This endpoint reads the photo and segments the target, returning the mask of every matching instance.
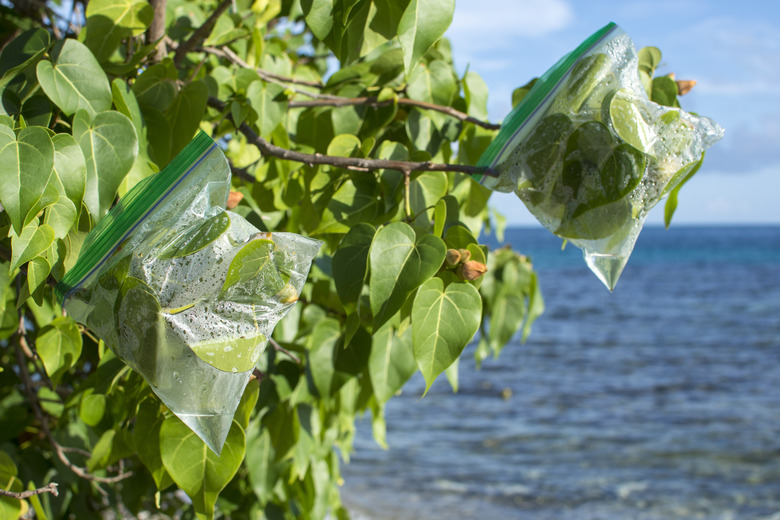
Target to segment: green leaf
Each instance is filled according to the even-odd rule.
[[[324,40],[330,32],[333,25],[333,20],[332,13],[334,0],[301,0],[301,4],[307,25],[314,35],[320,40]]]
[[[372,345],[368,363],[369,374],[376,399],[381,404],[389,400],[417,370],[411,341],[412,329],[408,327],[403,335],[397,335],[393,327],[385,326],[373,334]]]
[[[47,96],[67,115],[72,115],[81,109],[86,110],[91,117],[110,108],[112,103],[111,91],[108,80],[95,57],[85,45],[73,39],[66,39],[56,43],[51,53],[52,61],[40,61],[37,66],[37,76],[41,87]]]
[[[398,25],[398,36],[403,52],[405,70],[408,75],[422,57],[445,32],[451,23],[455,7],[455,0],[411,0],[405,10]]]
[[[413,215],[427,215],[429,221],[433,216],[434,206],[447,194],[448,182],[446,173],[442,172],[423,172],[415,177],[410,184],[410,202]]]
[[[57,134],[52,139],[54,147],[54,171],[60,182],[67,198],[72,202],[79,212],[81,207],[86,188],[87,168],[82,149],[71,134]]]
[[[380,229],[374,237],[369,254],[370,270],[369,299],[374,318],[374,329],[377,330],[393,316],[402,306],[411,293],[436,273],[443,263],[446,250],[444,242],[438,237],[431,235],[424,235],[415,242],[415,234],[410,226],[401,222],[394,222]]]
[[[362,222],[351,228],[342,241],[333,256],[332,268],[334,281],[339,298],[344,306],[355,306],[362,291],[367,272],[369,250],[376,231],[374,227],[367,223]]]
[[[160,434],[160,448],[163,464],[173,480],[192,500],[194,509],[198,516],[209,519],[213,518],[216,500],[219,494],[235,475],[244,458],[246,443],[244,429],[234,420],[220,455],[214,454],[193,431],[175,416],[170,416],[163,422]]]
[[[82,345],[82,338],[78,326],[72,319],[65,317],[57,317],[49,324],[39,330],[36,340],[37,351],[52,382],[56,386],[62,377],[76,362],[81,355]]]
[[[208,89],[203,81],[196,81],[186,85],[178,94],[165,114],[174,132],[172,136],[171,151],[171,159],[177,155],[192,139],[199,127],[201,119],[205,116],[206,107],[208,98]]]
[[[661,105],[672,107],[680,107],[679,102],[677,98],[678,90],[676,82],[670,76],[653,77],[651,99],[652,101]]]
[[[221,293],[223,294],[233,285],[246,282],[260,276],[263,271],[267,270],[267,267],[273,267],[267,273],[271,275],[275,274],[277,279],[270,290],[270,294],[276,293],[284,283],[276,270],[275,265],[272,261],[272,254],[276,247],[272,240],[260,238],[260,239],[253,240],[240,249],[231,262],[227,272]]]
[[[38,305],[42,305],[43,291],[47,278],[51,270],[49,263],[43,256],[38,256],[29,261],[27,268],[27,285],[29,293]]]
[[[8,216],[16,233],[22,233],[22,229],[34,219],[40,211],[58,199],[57,187],[50,182],[53,175],[55,161],[54,146],[47,130],[40,127],[28,127],[21,130],[17,138],[13,131],[7,127],[0,125],[0,162],[3,166],[2,179],[0,183],[0,202]]]
[[[309,349],[307,368],[315,389],[321,398],[326,399],[331,396],[333,381],[335,372],[334,357],[334,352],[341,336],[341,330],[339,322],[331,318],[327,318],[318,322],[314,327],[308,339]]]
[[[321,222],[315,233],[345,233],[360,222],[371,221],[377,216],[381,204],[379,186],[373,173],[368,172],[353,175],[339,187],[331,199],[322,215]]]
[[[184,257],[195,253],[203,249],[216,240],[226,232],[231,223],[230,217],[226,211],[222,211],[203,221],[198,221],[192,227],[180,230],[173,240],[167,242],[163,250],[157,253],[157,258],[161,260],[169,260]]]
[[[95,223],[103,218],[112,205],[118,189],[122,181],[131,168],[138,153],[138,139],[132,121],[126,116],[116,111],[99,112],[94,118],[90,118],[86,112],[81,111],[76,114],[73,123],[73,135],[82,150],[86,163],[87,173],[84,203]]]
[[[149,397],[140,402],[135,422],[134,433],[135,445],[139,459],[150,472],[158,490],[165,489],[174,482],[163,465],[160,447],[160,431],[165,418],[160,412],[160,403],[156,397]]]
[[[87,461],[87,470],[92,471],[105,468],[115,463],[121,459],[129,457],[135,453],[132,435],[125,429],[110,429],[103,432],[98,441],[92,449],[91,455]]]
[[[120,44],[123,38],[141,35],[151,23],[154,13],[152,6],[144,0],[90,0],[86,10],[86,22],[84,42],[101,62],[107,60]]]
[[[481,120],[487,120],[488,114],[487,110],[488,90],[487,84],[484,81],[478,74],[472,71],[467,71],[464,76],[463,83],[464,93],[467,107],[467,113],[471,116]]]
[[[176,96],[177,92],[176,82],[177,78],[176,70],[171,61],[168,60],[161,63],[153,65],[145,70],[136,80],[131,87],[141,108],[152,107],[160,111],[164,111],[168,109]]]
[[[4,451],[0,451],[0,489],[16,492],[21,492],[23,488],[22,481],[17,477],[18,469],[11,456]],[[23,501],[13,497],[8,497],[2,496],[0,499],[0,517],[10,519],[17,519],[21,513]]]
[[[11,273],[18,267],[38,256],[46,251],[51,245],[55,238],[53,229],[49,226],[45,224],[38,225],[32,223],[24,227],[20,235],[11,234],[11,240],[12,256],[10,268]]]
[[[347,134],[340,134],[333,138],[327,148],[327,155],[343,157],[353,157],[355,153],[361,151],[361,143],[360,139],[353,135]]]
[[[104,394],[92,393],[85,396],[81,401],[79,408],[79,416],[88,426],[96,426],[102,419],[105,413],[106,407],[106,397]]]
[[[414,357],[426,381],[426,393],[438,375],[450,366],[459,356],[478,329],[481,320],[482,304],[479,293],[472,285],[465,283],[452,283],[445,288],[442,280],[434,277],[421,286],[415,297],[412,309],[412,325],[414,345]]]
[[[5,46],[0,54],[0,87],[4,86],[19,74],[39,60],[48,48],[50,44],[50,37],[48,31],[42,28],[28,29],[14,38]]]
[[[420,63],[412,72],[409,78],[406,92],[409,98],[449,107],[457,93],[457,81],[452,66],[441,60],[434,60],[428,64]],[[438,116],[443,114],[435,114]]]
[[[247,90],[246,97],[252,107],[258,115],[256,125],[260,131],[260,135],[266,137],[270,135],[281,121],[286,113],[288,100],[284,92],[284,87],[276,84],[266,82],[261,80],[258,80],[251,83]]]
[[[254,493],[261,503],[265,503],[271,500],[274,487],[279,479],[279,470],[275,461],[276,451],[268,428],[261,428],[259,422],[254,422],[247,430],[247,447],[245,465],[248,471],[249,481]]]
[[[698,161],[691,163],[685,166],[675,174],[669,182],[667,186],[675,186],[669,192],[667,200],[665,204],[664,215],[665,227],[668,229],[678,204],[678,196],[681,189],[684,184],[697,173],[703,163],[704,157],[704,153]],[[675,179],[679,175],[679,180]]]

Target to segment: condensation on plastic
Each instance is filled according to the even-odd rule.
[[[220,148],[213,146],[149,215],[139,222],[131,234],[115,247],[109,258],[75,287],[66,297],[65,308],[73,318],[89,327],[125,362],[143,376],[166,406],[193,430],[216,454],[220,453],[244,390],[275,325],[288,311],[297,299],[321,242],[290,233],[262,233],[238,214],[225,210],[230,184],[229,166]],[[234,258],[244,247],[252,247],[254,241],[261,241],[266,255],[226,290],[226,280]],[[199,241],[208,243],[200,249],[181,256],[166,254],[171,248]],[[215,221],[230,224],[225,228],[208,226]],[[204,226],[218,236],[204,238]]]
[[[479,161],[499,173],[498,177],[483,177],[480,182],[496,191],[515,192],[535,217],[550,231],[580,248],[589,267],[609,289],[613,290],[631,253],[649,210],[671,191],[700,160],[704,151],[723,137],[724,130],[709,118],[697,116],[651,102],[639,78],[637,53],[629,36],[617,26],[610,24],[592,37],[600,36],[585,52],[567,63],[568,69],[555,86],[537,86],[551,89],[546,96],[528,94],[507,118],[514,126],[487,158]],[[607,203],[587,204],[587,197],[602,190],[602,180],[595,166],[574,182],[570,181],[572,168],[585,171],[581,165],[588,160],[588,148],[594,140],[585,138],[567,150],[567,141],[584,124],[607,129],[611,135],[613,151],[628,138],[629,145],[642,153],[638,155],[623,154],[628,157],[644,156],[646,164],[634,163],[642,180],[627,193],[621,193]],[[592,91],[578,92],[576,86],[591,82]],[[528,115],[518,123],[517,113],[523,110]],[[633,122],[628,131],[619,121]],[[530,101],[539,105],[522,107],[522,103]],[[556,136],[545,142],[545,133]],[[572,56],[567,54],[556,67]],[[574,158],[573,164],[567,164],[568,158]],[[616,129],[615,116],[621,128]]]

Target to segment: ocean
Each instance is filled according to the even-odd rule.
[[[542,229],[520,228],[507,230],[506,241],[534,261],[547,307],[524,345],[516,337],[495,360],[486,360],[478,371],[472,360],[473,346],[468,347],[460,364],[460,390],[454,395],[443,375],[423,399],[424,382],[418,373],[387,406],[387,451],[375,446],[369,417],[360,421],[351,463],[343,465],[343,497],[355,518],[377,520],[503,519],[628,520],[704,519],[709,520],[780,519],[780,226],[688,227],[673,225],[670,230],[646,227],[613,294],[586,268],[579,249],[570,246],[561,252],[560,241]]]

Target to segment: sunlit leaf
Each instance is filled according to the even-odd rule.
[[[482,303],[479,293],[472,285],[465,283],[452,283],[445,288],[441,278],[433,278],[421,286],[415,297],[412,312],[412,325],[414,344],[414,357],[426,381],[426,392],[437,377],[456,360],[478,329],[481,319]]]
[[[411,72],[416,64],[434,43],[445,33],[451,22],[455,7],[455,0],[411,0],[405,10],[398,26],[398,36],[404,55],[404,66],[407,74]]]
[[[112,103],[110,86],[106,76],[92,52],[83,44],[73,39],[65,39],[56,43],[51,52],[51,60],[40,61],[37,66],[37,76],[44,93],[68,116],[81,109],[85,109],[92,118],[98,113],[109,109]]]
[[[411,293],[437,272],[443,263],[446,249],[443,240],[432,235],[424,235],[416,242],[414,231],[406,223],[394,222],[380,229],[374,237],[369,253],[370,269],[370,303],[374,318],[374,328],[377,330],[399,310]]]

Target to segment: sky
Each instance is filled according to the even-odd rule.
[[[517,87],[542,74],[563,55],[571,51],[583,40],[610,21],[617,23],[632,37],[636,47],[656,46],[663,52],[663,60],[656,74],[676,73],[676,79],[693,79],[698,82],[692,91],[680,100],[683,109],[710,117],[726,129],[725,137],[708,151],[703,167],[681,191],[673,224],[780,224],[780,40],[780,2],[747,0],[634,0],[588,2],[579,0],[457,0],[454,18],[447,35],[451,42],[456,68],[461,74],[467,68],[480,74],[490,89],[488,109],[491,121],[500,122],[511,109],[511,92]],[[497,209],[507,217],[509,225],[539,225],[514,194],[497,193],[491,199]],[[663,204],[662,200],[648,216],[647,225],[663,225]]]

